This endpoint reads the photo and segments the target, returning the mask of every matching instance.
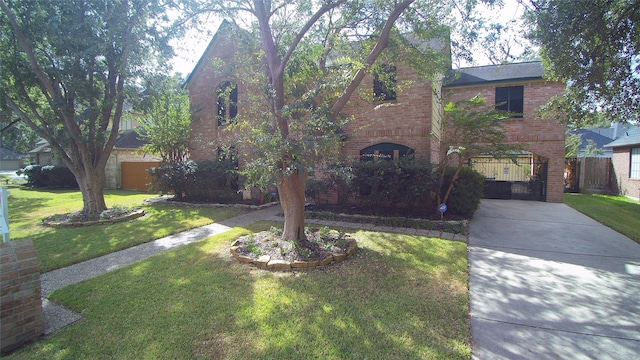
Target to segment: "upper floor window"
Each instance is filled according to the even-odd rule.
[[[509,87],[497,87],[495,97],[496,109],[507,111],[514,113],[513,118],[523,118],[524,107],[523,102],[524,104],[524,86],[511,86]]]
[[[233,82],[227,81],[218,86],[216,90],[217,98],[217,118],[218,126],[223,126],[231,122],[236,118],[238,111],[237,107],[238,95],[237,84]]]
[[[632,148],[631,150],[630,165],[630,178],[639,179],[640,179],[640,148]]]
[[[395,66],[386,64],[380,66],[373,71],[374,80],[373,81],[373,90],[375,99],[381,101],[396,100],[397,78],[397,71]]]

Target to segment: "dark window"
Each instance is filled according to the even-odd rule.
[[[218,86],[216,93],[217,93],[217,118],[218,126],[223,126],[231,122],[236,117],[238,112],[237,105],[238,98],[237,85],[238,84],[228,81]]]
[[[523,102],[524,97],[523,94],[523,86],[512,86],[510,87],[497,87],[496,90],[495,103],[496,101],[496,109],[507,111],[514,113],[513,118],[522,118],[524,109]]]
[[[373,88],[374,94],[376,100],[383,101],[396,100],[397,76],[396,67],[391,65],[383,65],[374,72]]]
[[[395,160],[404,157],[408,157],[413,158],[414,154],[414,150],[406,146],[398,144],[392,143],[378,143],[380,144],[373,145],[361,150],[360,153],[360,157],[361,161],[380,160]]]

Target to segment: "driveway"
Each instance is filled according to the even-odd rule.
[[[484,199],[470,224],[469,251],[470,275],[471,319],[474,359],[640,359],[640,245],[563,204]]]

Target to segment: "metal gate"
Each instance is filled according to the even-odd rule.
[[[473,158],[471,161],[471,167],[485,176],[486,180],[484,190],[484,198],[493,199],[514,199],[523,200],[546,201],[547,174],[548,160],[536,160],[534,156],[529,155],[527,156],[518,156],[515,162],[510,159],[498,159],[486,157]]]

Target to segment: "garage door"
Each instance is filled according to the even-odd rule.
[[[122,189],[144,191],[148,191],[147,185],[150,181],[150,176],[148,173],[148,169],[152,167],[156,167],[160,165],[160,162],[121,162],[121,171]]]

